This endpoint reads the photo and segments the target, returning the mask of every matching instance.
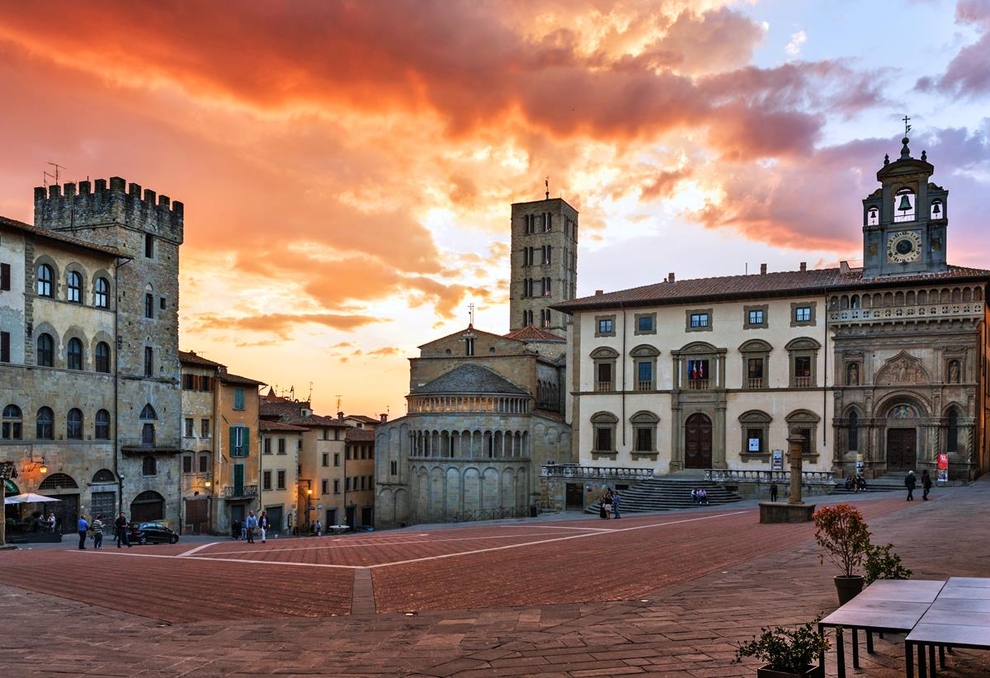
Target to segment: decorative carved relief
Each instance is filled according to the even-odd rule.
[[[904,351],[885,363],[876,376],[876,385],[921,384],[931,383],[930,376],[920,361]]]

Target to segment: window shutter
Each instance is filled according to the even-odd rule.
[[[236,427],[232,426],[229,429],[229,453],[231,457],[236,456]]]
[[[251,441],[250,429],[247,427],[242,427],[243,433],[242,432],[243,451],[244,449],[243,456],[249,456],[250,452],[250,439]]]
[[[11,269],[9,264],[5,263],[0,264],[0,290],[7,291],[11,290]]]

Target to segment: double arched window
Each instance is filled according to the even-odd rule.
[[[76,271],[69,271],[66,275],[66,300],[71,303],[82,303],[82,277],[80,273]]]
[[[71,338],[67,345],[67,368],[74,370],[83,370],[83,345],[81,340],[77,338]]]
[[[67,439],[72,440],[82,440],[83,436],[83,414],[81,410],[77,408],[73,408],[69,410],[67,417],[66,434]]]
[[[54,341],[51,335],[44,333],[38,336],[37,347],[37,362],[38,366],[52,367],[54,360]]]
[[[53,268],[47,264],[40,264],[37,269],[37,273],[36,288],[38,296],[47,297],[53,297],[53,285],[54,275]]]

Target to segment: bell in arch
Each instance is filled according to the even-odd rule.
[[[898,210],[903,211],[908,211],[912,208],[909,196],[906,194],[902,194],[899,202]]]
[[[936,217],[941,214],[941,203],[936,201],[933,205],[932,212]]]

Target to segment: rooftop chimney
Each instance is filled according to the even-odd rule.
[[[595,296],[603,296],[603,290],[596,290],[595,292]]]
[[[675,282],[675,273],[673,272],[669,272],[668,274],[667,281],[668,283],[672,283]]]
[[[760,274],[762,275],[766,275],[767,271],[767,265],[766,263],[762,263],[760,267]]]
[[[388,419],[388,413],[381,413],[380,416],[380,422],[382,423],[386,423]]]
[[[807,270],[807,266],[806,262],[800,262],[800,266],[799,267],[801,272],[806,272]]]

